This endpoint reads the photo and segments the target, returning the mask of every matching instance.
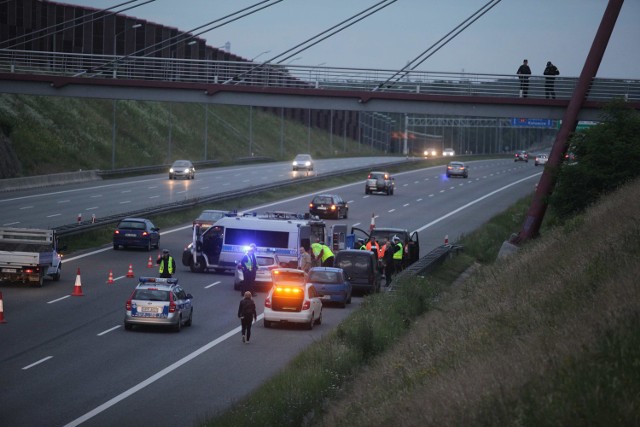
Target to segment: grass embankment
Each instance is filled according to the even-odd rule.
[[[640,223],[636,217],[640,207],[640,181],[635,181],[561,227],[543,228],[543,235],[506,259],[495,260],[503,240],[522,225],[530,200],[523,200],[462,240],[466,250],[427,277],[417,277],[396,283],[396,292],[367,297],[362,307],[321,340],[300,354],[288,367],[227,412],[211,419],[206,426],[329,426],[522,425],[637,425],[640,421],[640,303]],[[474,273],[461,280],[473,265]]]

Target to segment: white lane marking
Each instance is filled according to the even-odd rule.
[[[27,209],[31,209],[35,206],[30,205],[32,206],[25,206],[18,208],[21,210]]]
[[[418,184],[420,182],[416,180],[415,182],[414,180],[414,184]]]
[[[58,213],[58,214],[47,215],[46,217],[49,218],[60,216],[62,215]]]
[[[120,328],[121,326],[119,325],[117,326],[115,326],[102,332],[97,334],[97,336],[102,336],[108,333]]]
[[[187,190],[181,190],[183,191],[179,191],[175,194],[181,194],[186,193],[189,191]]]
[[[366,195],[362,197],[365,199],[369,197],[369,196],[370,195]]]
[[[349,200],[347,203],[349,204],[354,202],[354,200]]]
[[[402,206],[405,207],[409,206],[409,203],[407,203]]]
[[[158,188],[157,184],[156,186],[149,186],[148,189],[154,189]]]
[[[47,304],[51,304],[65,299],[70,297],[70,295],[66,295],[62,297],[54,300],[52,300],[48,302],[47,303]]]
[[[38,361],[26,366],[22,368],[22,370],[26,370],[31,368],[32,367],[42,363],[48,360],[53,358],[53,356],[48,356]]]
[[[362,223],[355,223],[351,225],[353,226],[351,227],[356,227]]]
[[[56,203],[60,204],[64,203],[68,203],[71,201],[68,199],[66,200],[61,200]]]
[[[103,404],[97,407],[76,419],[65,425],[65,427],[74,427],[83,423],[99,414],[132,395],[161,379],[180,367],[194,359],[198,356],[223,342],[229,338],[237,335],[240,331],[242,327],[237,327],[232,330],[210,342],[153,375],[140,383],[116,396]],[[265,314],[259,314],[257,321],[262,320]]]
[[[434,194],[431,194],[427,197],[434,197]]]
[[[415,201],[419,202],[423,200],[422,198],[415,199],[417,200]]]
[[[99,198],[103,196],[100,194],[98,195],[91,195],[90,198]]]
[[[129,193],[133,190],[127,189],[129,190],[123,190],[121,191],[122,195],[124,193]]]
[[[395,211],[395,208],[394,208],[390,210],[388,210],[388,213],[391,213]]]
[[[440,193],[443,193],[447,190],[442,189],[444,190],[440,190]]]
[[[154,195],[156,196],[150,196],[147,198],[152,199],[161,197],[158,195]]]
[[[14,222],[12,222],[3,224],[3,226],[8,226],[15,225],[21,223],[18,221]]]
[[[205,289],[207,289],[216,285],[220,284],[221,282],[222,281],[217,281],[215,282],[210,284],[206,286],[205,285]]]
[[[88,210],[93,210],[98,209],[98,206],[92,206],[94,207],[89,207],[84,210],[90,211]]]
[[[403,183],[403,187],[405,187],[409,185],[405,183],[404,185]]]
[[[199,189],[204,190],[209,189],[209,186],[204,186],[206,187],[202,187]]]
[[[130,201],[122,201],[118,203],[122,204],[127,204],[132,202]]]

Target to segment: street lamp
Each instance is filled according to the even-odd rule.
[[[298,57],[296,57],[287,62],[285,65],[288,65],[297,60],[299,60],[303,58],[300,56]]]
[[[316,65],[309,70],[309,80],[313,80],[312,73],[314,71],[318,68],[326,64],[326,62],[323,62]],[[318,88],[319,86],[319,79],[318,72],[316,72],[315,75],[315,88]]]
[[[253,57],[250,61],[252,62],[259,57],[264,54],[270,53],[271,51],[272,50],[268,50],[264,51]]]
[[[125,29],[119,32],[114,34],[113,43],[113,50],[114,58],[117,54],[117,37],[121,34],[125,33],[128,29],[126,27]],[[116,72],[117,68],[117,60],[114,64],[113,72],[113,78],[116,78],[117,74]],[[139,23],[131,26],[129,29],[135,29],[139,28],[143,26],[143,24]],[[126,52],[126,45],[125,47],[125,54]]]

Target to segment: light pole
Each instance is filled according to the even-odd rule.
[[[309,80],[312,81],[313,79],[312,73],[318,68],[326,64],[326,62],[323,62],[316,65],[312,68],[310,69],[309,74]],[[315,78],[315,88],[319,88],[318,74],[316,71]]]
[[[125,33],[127,31],[127,27],[125,29],[119,32],[114,34],[113,43],[113,51],[114,57],[117,56],[117,37],[121,34]],[[117,62],[114,63],[113,74],[113,78],[116,78],[117,72]],[[143,26],[143,24],[139,23],[131,26],[129,29],[135,29],[139,28]],[[125,54],[126,52],[126,45],[125,47]]]
[[[250,61],[252,62],[259,57],[263,55],[271,52],[271,50],[267,50],[265,51],[264,51],[260,53],[252,58],[251,59]]]
[[[287,62],[285,65],[288,65],[297,60],[299,60],[303,58],[300,56],[298,57],[296,57]]]

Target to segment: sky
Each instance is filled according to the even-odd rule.
[[[547,61],[554,62],[562,76],[576,77],[580,74],[608,2],[604,0],[503,0],[418,67],[420,71],[493,74],[514,74],[525,57],[534,75],[542,75]],[[398,0],[387,7],[286,61],[293,65],[400,70],[485,5],[489,0]],[[228,41],[232,54],[261,62],[273,58],[356,14],[380,2],[380,0],[284,0],[272,6],[201,35],[209,46],[222,48]],[[188,31],[254,4],[260,0],[156,0],[145,5],[126,11],[126,15]],[[626,0],[623,5],[596,77],[640,79],[640,0]],[[83,0],[61,0],[65,3],[107,9],[125,1]]]

